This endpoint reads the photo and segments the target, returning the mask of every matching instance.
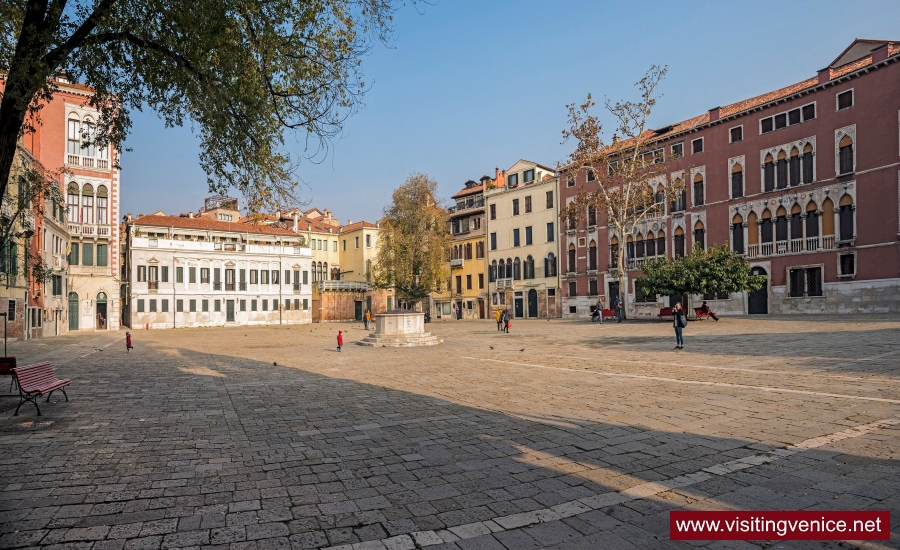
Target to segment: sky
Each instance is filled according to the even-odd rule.
[[[583,101],[589,92],[596,98],[637,100],[634,85],[653,64],[668,66],[661,99],[650,119],[651,127],[662,127],[703,113],[711,108],[749,98],[814,76],[856,38],[900,39],[900,0],[795,0],[791,2],[760,0],[744,3],[695,0],[690,2],[585,0],[430,0],[430,5],[406,5],[396,14],[394,38],[388,45],[377,43],[363,61],[365,82],[371,84],[360,110],[345,122],[342,134],[331,142],[328,157],[300,162],[303,208],[329,208],[340,221],[378,220],[394,189],[413,172],[424,172],[437,181],[440,195],[447,198],[463,187],[465,182],[510,167],[522,157],[554,168],[574,146],[562,143],[567,104]],[[137,214],[163,210],[168,215],[197,210],[209,194],[199,162],[199,143],[189,127],[166,129],[152,110],[133,113],[134,125],[122,159],[122,212]],[[291,136],[286,141],[293,156],[303,157],[303,146]]]

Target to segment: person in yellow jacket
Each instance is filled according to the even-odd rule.
[[[497,324],[498,331],[502,331],[502,313],[500,310],[496,310],[495,316]]]

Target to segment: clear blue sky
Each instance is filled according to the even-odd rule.
[[[377,220],[393,189],[411,172],[425,172],[438,181],[441,196],[450,197],[467,180],[493,174],[494,167],[508,168],[521,157],[551,166],[566,156],[567,146],[560,144],[567,104],[585,99],[586,93],[618,99],[635,99],[632,86],[651,64],[666,64],[670,72],[662,87],[663,95],[651,122],[662,126],[811,77],[839,54],[855,37],[900,40],[900,0],[797,0],[790,2],[759,0],[751,3],[715,2],[556,0],[438,0],[434,6],[402,9],[396,19],[395,41],[387,47],[377,44],[364,61],[365,82],[373,83],[362,110],[346,122],[342,138],[334,140],[329,156],[318,164],[303,162],[299,171],[307,185],[303,197],[310,205],[330,209],[340,220]],[[134,113],[134,125],[122,163],[122,211],[137,214],[159,210],[175,214],[199,208],[208,192],[198,161],[198,142],[187,128],[165,129],[152,111]]]

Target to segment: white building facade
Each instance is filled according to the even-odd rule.
[[[235,223],[199,218],[152,215],[127,221],[126,271],[127,287],[124,309],[125,323],[134,329],[287,324],[312,323],[311,252],[304,237],[290,230],[270,226]]]

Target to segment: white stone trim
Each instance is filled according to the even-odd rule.
[[[802,138],[802,139],[760,150],[760,192],[765,194],[765,178],[764,169],[766,156],[770,154],[777,166],[777,157],[780,152],[784,151],[789,163],[791,150],[796,147],[802,157],[806,144],[811,144],[813,149],[813,182],[816,181],[816,167],[815,158],[817,149],[816,136]],[[801,164],[801,184],[813,183],[802,181],[802,161]],[[776,178],[774,191],[778,191],[777,184],[777,170],[775,178]],[[790,175],[788,172],[788,185],[785,189],[791,188],[790,183]],[[854,152],[855,150],[855,138],[854,140]]]
[[[747,166],[745,158],[745,155],[740,155],[735,157],[729,158],[728,162],[727,179],[727,183],[728,195],[730,199],[736,199],[732,195],[732,172],[736,164],[738,164],[742,167],[743,177],[743,193],[746,197],[747,181],[746,175],[747,173]]]
[[[840,175],[840,164],[839,143],[844,136],[849,136],[853,142],[853,167],[855,173],[857,166],[857,158],[858,142],[856,138],[856,124],[851,125],[835,130],[834,149],[834,162],[835,176]]]
[[[701,166],[691,168],[689,176],[686,185],[689,186],[691,199],[691,207],[693,208],[697,206],[694,202],[693,187],[695,178],[697,174],[701,174],[703,181],[703,205],[705,207],[707,200],[706,200],[708,185],[705,168],[705,164]],[[730,173],[729,175],[729,187],[730,185]]]

